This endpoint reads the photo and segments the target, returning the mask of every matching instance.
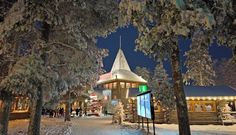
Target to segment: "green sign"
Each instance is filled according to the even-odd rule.
[[[148,86],[146,85],[139,85],[139,91],[142,93],[148,91]]]

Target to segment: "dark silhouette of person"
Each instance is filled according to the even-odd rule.
[[[75,111],[76,111],[76,116],[80,115],[79,114],[80,109],[79,111],[78,107]]]

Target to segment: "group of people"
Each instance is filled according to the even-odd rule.
[[[49,115],[50,118],[57,117],[63,117],[64,115],[64,108],[57,108],[56,110],[44,108],[42,110],[42,115]]]
[[[79,116],[80,117],[84,114],[86,116],[87,116],[87,112],[85,108],[83,111],[80,107],[75,109],[71,108],[71,112],[72,116]]]

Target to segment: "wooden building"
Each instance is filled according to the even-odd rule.
[[[185,86],[184,89],[186,97],[188,107],[190,124],[221,124],[236,123],[236,89],[226,86],[211,86],[207,87],[199,86]],[[157,99],[154,99],[155,115],[155,122],[158,123],[177,123],[177,114],[175,110],[170,112],[167,112],[162,109]],[[135,98],[138,93],[138,89],[130,89],[129,92],[130,105],[129,116],[133,117],[129,117],[129,121],[135,122],[137,121],[136,104],[136,98]]]
[[[145,84],[148,82],[145,80],[140,76],[139,76],[132,72],[130,68],[123,52],[121,49],[119,49],[112,67],[111,71],[108,73],[101,75],[99,80],[97,83],[101,88],[102,86],[104,90],[111,90],[111,94],[109,98],[110,99],[118,99],[124,103],[128,97],[128,89],[131,88],[138,88],[140,84]]]
[[[18,119],[22,119],[29,118],[30,114],[29,109],[29,99],[26,97],[22,97],[18,96],[14,98],[12,105],[9,119],[11,120]],[[2,106],[3,102],[0,99],[0,117],[2,117]]]

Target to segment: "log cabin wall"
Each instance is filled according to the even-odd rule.
[[[221,119],[219,115],[219,110],[218,112],[217,107],[220,101],[216,100],[193,100],[191,101],[187,101],[188,105],[189,113],[188,112],[189,116],[190,124],[221,124]],[[176,111],[172,111],[168,112],[166,111],[162,111],[161,106],[158,104],[156,104],[154,108],[155,116],[155,123],[178,123],[177,120],[177,115]],[[127,107],[128,106],[126,110],[125,111],[126,117],[127,115],[126,120],[132,122],[138,122],[137,110],[136,108],[137,102],[135,98],[131,99],[130,97]],[[144,119],[144,122],[146,122],[146,119]],[[140,116],[140,120],[141,122],[141,118]]]
[[[221,124],[221,123],[218,117],[218,113],[216,112],[190,112],[188,113],[189,115],[189,123],[192,124]],[[176,111],[172,111],[170,117],[170,123],[176,123],[174,124],[178,123],[177,119],[177,115]]]
[[[221,124],[221,121],[219,117],[219,113],[217,109],[218,101],[212,100],[190,100],[192,101],[187,101],[189,113],[188,112],[189,118],[190,125],[191,124]],[[178,123],[177,120],[177,115],[176,111],[172,111],[170,117],[170,123]]]

